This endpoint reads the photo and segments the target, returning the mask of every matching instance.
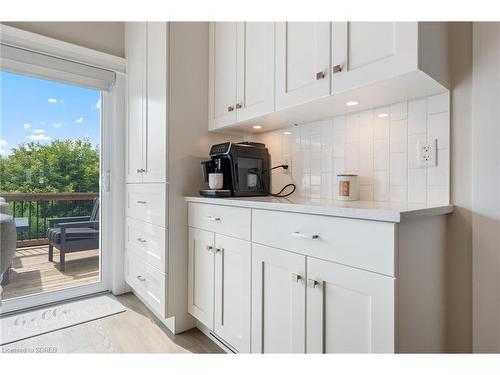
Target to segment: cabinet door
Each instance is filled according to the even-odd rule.
[[[313,258],[307,258],[307,353],[393,353],[395,349],[395,299],[394,278],[333,263]]]
[[[240,353],[250,353],[250,309],[251,287],[251,247],[250,242],[216,234],[215,239],[215,315],[214,332],[228,343]]]
[[[214,290],[214,233],[194,228],[189,228],[188,265],[188,312],[211,330],[213,330],[213,312]]]
[[[167,50],[168,46],[167,33],[167,23],[163,22],[148,22],[147,27],[147,107],[146,116],[147,120],[144,127],[143,168],[146,170],[143,174],[143,182],[165,182],[167,158],[166,148],[167,126]]]
[[[330,63],[330,22],[287,22],[276,24],[276,109],[279,110],[330,95],[330,75],[329,71]]]
[[[214,22],[210,24],[209,31],[210,44],[209,49],[209,125],[210,129],[216,129],[236,122],[236,80],[237,75],[236,71],[237,63],[237,22]]]
[[[252,353],[305,353],[305,348],[305,256],[252,243]]]
[[[143,156],[143,125],[145,121],[145,85],[146,63],[146,22],[128,22],[126,25],[126,47],[127,69],[127,130],[126,135],[127,139],[126,150],[126,183],[142,182]]]
[[[334,22],[332,26],[332,67],[339,66],[341,71],[332,74],[332,94],[338,93],[361,86],[387,79],[417,68],[418,23],[414,22]]]
[[[237,26],[237,99],[236,103],[237,117],[238,122],[243,121],[273,112],[274,110],[275,60],[274,56],[275,50],[274,34],[275,26],[273,22],[239,22]]]

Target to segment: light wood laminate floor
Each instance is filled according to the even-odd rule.
[[[221,349],[207,337],[197,329],[174,335],[160,323],[157,319],[135,295],[130,293],[117,297],[119,301],[127,307],[127,311],[111,316],[30,338],[0,347],[0,352],[7,353],[26,350],[36,352],[37,348],[51,348],[58,353],[224,353]]]
[[[48,259],[48,245],[42,245],[17,249],[10,273],[10,279],[8,284],[3,286],[3,299],[7,299],[83,285],[99,281],[99,250],[91,250],[66,254],[66,264],[65,271],[61,272],[59,269],[59,251],[54,248],[54,258],[52,263]]]

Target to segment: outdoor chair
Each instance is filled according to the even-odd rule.
[[[96,199],[90,216],[55,218],[48,219],[49,225],[47,232],[47,237],[49,241],[49,250],[48,257],[49,261],[53,262],[53,247],[57,248],[60,253],[60,260],[59,267],[60,271],[64,271],[65,267],[65,255],[68,253],[95,249],[99,249],[99,200]]]

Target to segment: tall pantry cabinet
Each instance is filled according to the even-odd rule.
[[[208,23],[128,22],[125,28],[127,68],[127,97],[126,204],[125,279],[133,291],[174,334],[195,326],[194,321],[187,311],[187,226],[187,206],[183,199],[184,195],[192,195],[202,182],[199,170],[199,162],[205,158],[210,145],[215,142],[206,127],[208,93]],[[176,139],[175,145],[169,139]]]

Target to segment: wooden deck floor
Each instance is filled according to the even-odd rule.
[[[99,281],[99,250],[92,250],[66,254],[66,262],[65,271],[61,272],[58,267],[59,263],[59,252],[54,248],[54,262],[48,262],[48,245],[43,245],[17,249],[10,274],[10,280],[8,284],[3,286],[3,300],[7,299],[82,285]]]

